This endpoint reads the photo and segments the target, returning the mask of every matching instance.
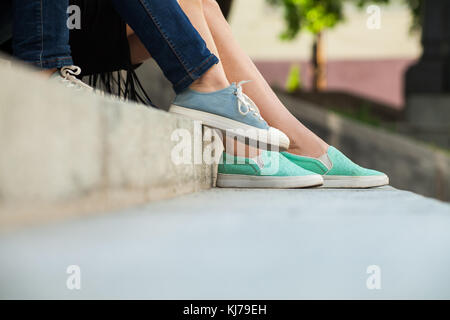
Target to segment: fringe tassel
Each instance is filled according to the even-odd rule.
[[[145,90],[137,75],[133,69],[111,72],[89,75],[87,81],[88,85],[100,90],[127,100],[130,100],[141,103],[149,107],[158,108],[152,101]],[[125,78],[123,75],[125,72]]]

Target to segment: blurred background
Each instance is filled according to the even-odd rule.
[[[355,161],[387,172],[391,178],[392,185],[450,202],[450,1],[440,0],[323,0],[218,0],[236,38],[289,109],[304,123],[330,143],[342,149]],[[138,70],[155,103],[166,109],[174,96],[169,83],[164,79],[154,62],[150,61]],[[334,119],[339,119],[339,129]]]

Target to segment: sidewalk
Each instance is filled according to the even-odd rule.
[[[0,298],[54,298],[197,299],[295,299],[306,298],[329,299],[405,299],[420,298],[435,299],[450,298],[450,205],[389,187],[369,190],[333,190],[317,189],[295,190],[247,190],[215,189],[149,204],[142,207],[100,216],[91,216],[0,235]],[[78,265],[81,269],[81,290],[67,290],[66,285],[68,265]],[[367,268],[373,264],[381,269],[381,290],[370,290],[366,288]]]

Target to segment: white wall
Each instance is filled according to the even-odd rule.
[[[377,59],[418,58],[421,52],[420,39],[420,34],[411,35],[409,29],[411,20],[408,9],[399,2],[389,6],[381,6],[381,30],[369,30],[366,24],[369,16],[365,10],[359,10],[349,5],[345,6],[346,22],[326,33],[327,54],[329,59]],[[286,60],[309,59],[312,40],[311,34],[303,33],[295,41],[289,42],[281,41],[278,36],[284,28],[282,10],[273,8],[266,4],[265,0],[235,0],[230,22],[234,33],[240,43],[251,57],[258,60]]]

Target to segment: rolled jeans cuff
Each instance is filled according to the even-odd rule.
[[[214,54],[210,54],[205,60],[196,67],[194,69],[190,70],[188,74],[175,84],[173,85],[174,91],[178,94],[182,92],[190,86],[194,82],[198,79],[216,64],[218,64],[219,60]]]
[[[44,69],[52,69],[57,68],[57,69],[61,68],[65,66],[70,66],[74,64],[71,56],[67,56],[63,57],[58,57],[56,58],[39,61],[34,62],[30,62],[31,65]]]

